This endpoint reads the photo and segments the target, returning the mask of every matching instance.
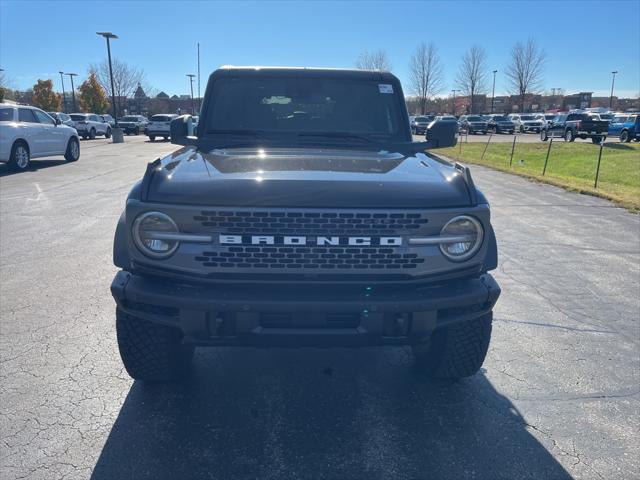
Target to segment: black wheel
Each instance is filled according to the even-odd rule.
[[[154,142],[156,137],[152,135],[150,135],[149,138],[151,142]]]
[[[519,133],[525,133],[524,127],[522,126],[520,126],[519,129]]]
[[[630,141],[630,139],[629,134],[627,130],[625,130],[620,133],[620,137],[619,138],[620,142],[626,143]]]
[[[575,140],[575,136],[572,130],[568,129],[565,132],[564,138],[565,142],[572,142]]]
[[[163,140],[166,141],[168,140],[168,137],[167,136],[163,136]]]
[[[117,338],[120,354],[125,368],[131,377],[137,380],[153,382],[179,380],[187,373],[192,361],[194,350],[193,346],[182,344],[182,335],[179,330],[149,322],[129,315],[116,308],[116,324]]]
[[[540,137],[541,141],[547,141],[548,139],[547,131],[545,130],[541,130],[540,133]]]
[[[96,132],[95,129],[92,128],[90,131],[89,136],[89,138],[93,140],[93,138],[94,140],[96,136]]]
[[[492,326],[492,312],[479,318],[437,329],[433,333],[428,345],[413,346],[413,351],[415,358],[415,365],[420,371],[433,378],[456,379],[474,375],[480,368],[486,356],[490,341]]]
[[[603,138],[600,136],[595,136],[590,138],[593,144],[600,144],[602,142]]]
[[[26,170],[30,163],[30,151],[28,145],[23,140],[19,140],[14,143],[12,147],[10,156],[9,165],[12,169],[20,171]]]
[[[105,138],[107,139],[111,138],[112,133],[110,128],[107,128],[106,132],[105,133]]]
[[[75,137],[71,137],[69,140],[64,157],[69,162],[73,162],[78,160],[80,156],[80,148],[79,141]]]

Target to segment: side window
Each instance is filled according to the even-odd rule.
[[[61,119],[64,123],[64,121],[69,121],[70,119],[69,115],[65,114],[60,114]]]
[[[18,122],[33,123],[38,123],[38,122],[32,110],[30,109],[19,108],[18,111]]]
[[[13,108],[1,108],[0,111],[0,122],[12,122],[13,120],[14,115]]]
[[[51,125],[55,123],[50,116],[41,111],[37,110],[32,110],[35,115],[39,123]]]

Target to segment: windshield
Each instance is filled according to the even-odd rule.
[[[416,117],[415,120],[415,122],[425,123],[429,121],[427,117]]]
[[[216,81],[207,120],[207,134],[254,134],[259,132],[262,137],[274,137],[293,134],[315,136],[357,136],[366,139],[404,140],[402,125],[406,121],[399,102],[404,100],[393,89],[393,85],[366,80],[306,76],[302,78],[292,77],[227,78]]]
[[[170,116],[166,115],[153,115],[155,116],[151,117],[151,121],[156,122],[169,122],[173,119]]]
[[[473,121],[477,122],[479,121],[483,121],[483,118],[479,116],[471,116],[466,119],[469,121]]]
[[[121,118],[121,121],[128,122],[133,122],[137,121],[137,118],[133,116],[126,116]]]
[[[86,120],[87,116],[85,115],[77,114],[73,114],[69,116],[71,117],[70,118],[75,121],[81,121]]]
[[[536,119],[532,116],[521,116],[521,120],[525,121],[529,121],[534,120]]]
[[[546,115],[543,117],[547,120],[553,120],[555,117],[555,115]]]
[[[601,120],[609,120],[613,119],[613,115],[611,114],[601,114],[599,115]]]
[[[494,117],[493,120],[496,121],[509,121],[509,119],[503,116],[497,116],[499,117]]]

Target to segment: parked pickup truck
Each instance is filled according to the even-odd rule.
[[[633,114],[631,115],[616,115],[609,124],[608,133],[611,136],[617,136],[621,142],[629,142],[632,140],[640,141],[640,114]]]
[[[571,113],[557,115],[554,119],[542,127],[540,134],[541,140],[545,141],[549,138],[564,138],[565,141],[572,142],[577,138],[586,139],[590,137],[593,143],[600,143],[607,135],[609,122],[595,119],[588,114],[584,113]]]
[[[297,347],[308,346],[345,347],[401,345],[412,346],[417,368],[429,377],[454,379],[475,374],[483,363],[491,336],[493,308],[501,289],[488,272],[497,268],[497,246],[490,220],[489,202],[475,186],[468,168],[429,153],[429,149],[456,145],[457,122],[436,120],[427,127],[426,142],[413,142],[401,82],[390,73],[359,70],[225,67],[209,77],[196,136],[191,135],[193,119],[188,114],[172,120],[169,136],[181,149],[149,163],[142,179],[132,189],[115,233],[114,262],[120,268],[110,288],[116,301],[116,326],[119,349],[126,370],[133,378],[145,381],[183,379],[196,347]]]

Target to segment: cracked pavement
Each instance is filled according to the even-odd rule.
[[[129,188],[142,175],[146,163],[177,148],[167,143],[148,143],[144,137],[126,137],[123,146],[100,140],[81,142],[82,157],[70,165],[61,160],[35,160],[31,171],[13,174],[0,164],[0,433],[0,479],[171,479],[175,478],[454,479],[623,479],[640,477],[639,411],[640,367],[640,218],[605,201],[474,166],[474,179],[490,200],[501,260],[495,275],[503,290],[495,311],[492,343],[482,373],[450,386],[427,381],[411,369],[411,354],[406,348],[266,350],[226,348],[197,350],[193,375],[181,385],[147,386],[132,381],[121,366],[115,338],[114,305],[108,289],[116,269],[111,262],[112,236]]]

